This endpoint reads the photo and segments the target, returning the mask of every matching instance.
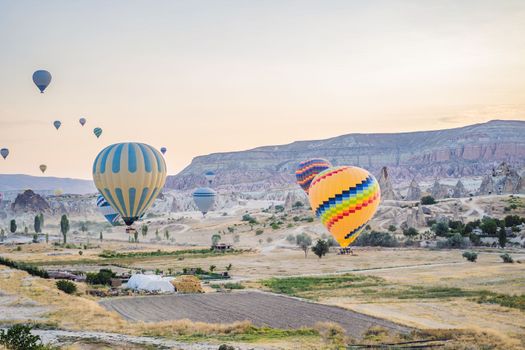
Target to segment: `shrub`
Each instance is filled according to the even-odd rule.
[[[111,282],[111,278],[115,277],[115,273],[111,271],[113,270],[107,269],[100,269],[98,273],[87,273],[86,276],[86,283],[94,285],[110,285]]]
[[[270,225],[273,230],[276,230],[280,228],[279,224],[274,222],[272,223],[270,224],[272,225]]]
[[[255,233],[256,237],[258,235],[260,235],[264,233],[264,230],[262,229],[257,229]]]
[[[2,345],[6,348],[12,350],[40,350],[51,349],[51,348],[42,344],[41,339],[38,335],[31,334],[31,327],[26,325],[17,324],[12,326],[6,331],[4,330],[0,330],[0,345]]]
[[[225,344],[223,344],[219,346],[218,350],[234,350],[236,349],[232,346]]]
[[[296,201],[293,205],[292,207],[295,208],[301,208],[305,205],[300,201]]]
[[[514,261],[512,257],[507,253],[503,253],[505,254],[500,255],[500,257],[503,261],[505,263],[513,263]]]
[[[414,228],[413,227],[409,227],[409,228],[403,230],[403,234],[408,237],[413,237],[417,235],[418,235],[418,231]],[[395,232],[395,228],[394,226],[394,230]]]
[[[278,212],[283,212],[285,208],[283,207],[285,206],[280,205],[276,205],[275,207],[275,211]]]
[[[478,255],[476,252],[472,251],[466,251],[461,255],[469,261],[472,262],[476,262]]]
[[[395,237],[389,233],[383,232],[371,231],[373,232],[363,232],[355,241],[354,245],[359,246],[372,246],[391,247],[395,247],[399,246],[399,243]]]
[[[66,280],[58,280],[56,283],[57,288],[67,294],[72,294],[76,292],[77,291],[77,287],[76,286],[73,282]]]
[[[457,248],[455,249],[465,248],[467,245],[467,243],[461,234],[457,233],[455,233],[444,241],[439,241],[437,245],[438,248]]]
[[[480,227],[483,232],[489,235],[494,236],[497,232],[498,225],[497,224],[496,220],[493,219],[488,217],[484,217],[481,223]]]
[[[328,253],[329,249],[329,247],[328,242],[322,239],[319,239],[316,244],[316,245],[312,247],[312,250],[316,256],[317,255],[320,259],[321,258]]]
[[[421,204],[426,205],[431,205],[436,203],[435,199],[431,196],[429,195],[421,198]]]
[[[245,221],[249,223],[250,224],[256,224],[258,223],[256,219],[249,214],[244,214],[242,218],[242,221]]]
[[[447,223],[443,222],[437,222],[432,228],[432,229],[438,237],[439,236],[445,236],[448,234],[449,230]]]
[[[287,236],[286,239],[289,243],[294,243],[296,239],[292,234],[291,234]]]
[[[14,261],[0,256],[0,264],[3,265],[13,268],[25,271],[31,275],[36,276],[43,278],[49,278],[48,272],[40,268],[27,263],[19,262]],[[21,250],[21,246],[17,246],[17,250]]]
[[[397,229],[395,225],[390,225],[389,224],[388,231],[393,232],[395,232]]]

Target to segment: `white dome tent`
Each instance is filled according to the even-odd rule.
[[[174,278],[170,277],[162,277],[158,275],[134,274],[136,275],[132,275],[127,284],[127,288],[135,290],[139,290],[152,292],[171,293],[175,292],[175,289],[171,281]]]

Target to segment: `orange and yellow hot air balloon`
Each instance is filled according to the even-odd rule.
[[[377,180],[367,171],[359,167],[347,166],[340,166],[328,169],[318,174],[313,180],[309,189],[309,198],[312,209],[340,245],[346,247],[355,241],[368,222],[376,212],[380,201],[380,189]]]

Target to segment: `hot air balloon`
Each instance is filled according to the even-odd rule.
[[[197,188],[192,195],[195,203],[198,208],[202,213],[204,215],[211,209],[215,202],[216,192],[210,188]]]
[[[79,123],[83,126],[84,126],[87,120],[83,117],[82,116],[79,120]]]
[[[297,182],[307,194],[312,181],[316,175],[332,166],[327,160],[319,158],[315,158],[304,161],[299,164],[295,173]]]
[[[131,142],[110,145],[102,150],[95,159],[93,166],[93,177],[95,185],[99,191],[110,204],[117,211],[128,226],[140,218],[151,205],[164,186],[166,178],[166,165],[164,159],[158,150],[146,144]]]
[[[214,180],[216,175],[215,174],[213,171],[206,171],[204,175],[209,184],[211,185],[212,181]]]
[[[5,160],[9,154],[9,149],[5,148],[2,148],[0,151],[0,154]]]
[[[107,221],[113,225],[118,225],[120,216],[117,211],[113,208],[111,206],[105,199],[101,194],[97,198],[96,204],[100,213],[105,217]]]
[[[311,206],[316,215],[330,232],[338,243],[344,248],[351,244],[359,235],[376,211],[380,201],[380,189],[377,180],[367,171],[359,167],[341,166],[327,169],[316,176],[312,182],[309,191],[309,197]]]
[[[32,77],[33,81],[40,91],[42,94],[44,91],[50,83],[52,78],[50,73],[48,71],[44,70],[38,70],[34,72]]]
[[[61,124],[62,123],[58,120],[57,120],[53,122],[54,127],[58,130],[60,128]]]
[[[47,168],[47,165],[43,164],[42,163],[39,167],[42,173],[46,173],[45,172]]]
[[[161,147],[160,150],[163,155],[166,153],[167,149],[166,147]]]
[[[93,132],[96,136],[98,139],[101,135],[103,130],[101,128],[97,127],[95,128],[94,128]]]

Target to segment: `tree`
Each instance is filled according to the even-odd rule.
[[[45,235],[45,239],[47,245],[49,242],[49,234],[47,233]]]
[[[437,222],[432,228],[432,229],[438,237],[439,236],[445,236],[448,234],[449,230],[448,224],[444,222]]]
[[[409,227],[409,228],[403,230],[403,234],[408,237],[413,237],[418,235],[418,231],[414,228],[413,227]]]
[[[77,287],[76,286],[73,282],[66,280],[58,280],[56,283],[56,287],[67,294],[72,294],[76,292],[77,291]]]
[[[40,336],[31,334],[31,326],[24,325],[20,324],[15,324],[5,331],[6,330],[0,330],[0,345],[4,345],[6,349],[19,350],[36,350],[45,349],[46,347],[42,344]]]
[[[296,245],[297,245],[304,251],[305,257],[306,259],[309,248],[312,244],[312,240],[310,236],[309,237],[306,233],[303,233],[296,235]]]
[[[228,272],[232,269],[233,265],[231,263],[225,267],[226,271],[228,271]]]
[[[501,253],[500,257],[503,261],[505,263],[513,263],[514,261],[510,254],[506,253],[502,254]]]
[[[322,239],[318,239],[316,245],[312,247],[312,250],[316,256],[317,255],[320,259],[321,258],[328,253],[329,249],[329,247],[328,242]]]
[[[221,240],[221,236],[218,234],[214,234],[213,236],[212,234],[211,240],[211,244],[212,248],[216,246],[219,242]]]
[[[213,273],[213,272],[216,268],[216,265],[210,265],[209,270],[209,271]]]
[[[15,218],[14,220],[13,218],[10,222],[10,231],[11,233],[15,233],[17,229],[17,226]]]
[[[506,230],[504,226],[504,225],[501,226],[498,232],[498,241],[501,248],[505,248],[507,241]]]
[[[148,226],[144,224],[141,227],[141,232],[143,237],[147,237],[146,236],[148,232]]]
[[[39,215],[41,227],[43,230],[44,226],[44,217],[43,213],[40,213]]]
[[[393,232],[395,232],[397,229],[395,225],[390,225],[389,224],[388,231]]]
[[[137,243],[138,243],[138,232],[137,230],[133,230],[134,242]]]
[[[41,231],[41,225],[40,216],[38,215],[36,215],[34,219],[34,227],[35,233],[40,233]]]
[[[165,232],[165,236],[166,240],[169,240],[170,236],[168,229],[166,229]]]
[[[66,244],[67,242],[67,234],[70,228],[69,220],[68,219],[66,214],[62,215],[60,223],[60,229],[63,236],[63,244]]]
[[[4,229],[1,229],[0,232],[0,242],[5,240],[6,237]]]
[[[104,232],[100,231],[99,238],[99,239],[102,243],[103,239],[103,233]]]
[[[435,199],[431,196],[429,195],[421,198],[421,204],[424,205],[431,205],[436,203]]]
[[[87,230],[88,232],[88,226],[86,222],[82,222],[80,225],[80,229],[84,234]]]
[[[480,227],[483,232],[491,236],[492,236],[496,235],[498,226],[496,221],[493,219],[488,217],[484,217],[482,220]]]

